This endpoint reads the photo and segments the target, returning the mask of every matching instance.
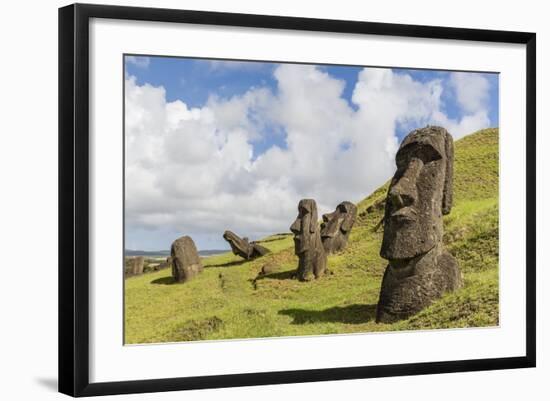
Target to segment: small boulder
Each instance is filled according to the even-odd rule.
[[[279,269],[280,271],[280,267],[279,265],[272,262],[270,262],[268,263],[263,265],[260,271],[259,275],[267,275],[278,271]]]

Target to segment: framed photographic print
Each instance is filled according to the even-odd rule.
[[[59,9],[59,391],[75,396],[162,391],[530,367],[535,366],[535,33],[531,33],[208,12],[77,4]]]

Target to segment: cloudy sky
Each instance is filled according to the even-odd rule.
[[[456,139],[482,128],[498,126],[498,75],[424,70],[201,60],[180,58],[125,56],[126,249],[156,250],[169,249],[171,242],[181,235],[191,235],[199,249],[224,249],[229,247],[222,237],[223,230],[230,229],[242,236],[257,239],[276,232],[287,232],[297,213],[297,202],[303,198],[315,198],[321,213],[331,210],[342,200],[358,202],[390,178],[394,170],[394,155],[402,138],[413,129],[430,124],[445,126]]]

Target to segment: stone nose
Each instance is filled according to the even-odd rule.
[[[388,195],[389,200],[394,207],[394,208],[399,209],[404,207],[413,205],[416,201],[418,196],[416,182],[423,163],[418,159],[413,159],[409,164],[399,179],[392,187]]]
[[[290,227],[291,232],[292,232],[295,234],[299,234],[301,231],[301,221],[300,219],[296,219]]]
[[[325,223],[327,222],[331,219],[332,219],[335,213],[329,213],[322,215],[322,219]]]
[[[392,191],[389,195],[389,199],[395,210],[396,209],[400,209],[407,206],[414,204],[414,202],[415,198],[409,194],[404,194],[401,192],[396,192]]]

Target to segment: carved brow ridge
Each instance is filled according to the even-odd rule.
[[[398,150],[396,156],[396,160],[403,158],[408,154],[411,153],[422,160],[424,162],[428,162],[436,160],[441,159],[443,156],[439,150],[431,144],[423,142],[421,143],[417,142],[413,142]]]

